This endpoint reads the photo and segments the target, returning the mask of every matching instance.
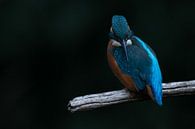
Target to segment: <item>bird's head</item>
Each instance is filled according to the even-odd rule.
[[[114,40],[114,42],[112,44],[113,47],[122,47],[124,50],[127,60],[128,60],[127,50],[127,46],[132,45],[131,36],[132,38],[133,33],[130,29],[126,19],[124,16],[116,15],[115,14],[112,18],[112,24],[109,35],[110,39]]]

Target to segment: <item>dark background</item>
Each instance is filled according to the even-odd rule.
[[[131,129],[135,128],[140,129],[195,129],[195,96],[172,97],[164,100],[164,105],[160,108],[151,101],[132,103],[125,103],[98,109],[92,111],[80,112],[72,114],[68,112],[66,106],[69,100],[76,96],[112,90],[121,89],[122,85],[115,77],[108,66],[106,56],[106,50],[108,39],[108,34],[111,24],[111,19],[113,15],[118,14],[124,15],[127,19],[131,28],[136,34],[153,48],[157,54],[164,78],[163,82],[167,82],[189,80],[195,79],[194,75],[195,71],[195,14],[195,1],[186,0],[182,2],[178,1],[162,0],[151,0],[153,1],[139,0],[133,1],[127,0],[113,1],[115,0],[103,1],[49,0],[1,0],[0,3],[0,128],[31,129],[57,128],[64,129]]]

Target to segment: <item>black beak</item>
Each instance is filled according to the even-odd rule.
[[[126,41],[124,40],[123,39],[122,43],[125,53],[125,55],[128,62],[127,48],[126,49],[127,45],[126,47]]]

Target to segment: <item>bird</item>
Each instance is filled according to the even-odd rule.
[[[125,87],[129,90],[133,92],[146,93],[157,105],[161,106],[162,104],[162,75],[161,71],[157,57],[155,53],[150,46],[143,41],[137,36],[134,33],[130,28],[127,21],[125,17],[121,15],[114,15],[112,18],[112,24],[110,28],[109,37],[109,41],[107,47],[107,57],[108,63],[111,69],[115,75]]]

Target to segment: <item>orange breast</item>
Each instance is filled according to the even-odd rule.
[[[137,89],[133,80],[130,76],[123,73],[122,72],[119,67],[116,61],[113,56],[112,52],[113,48],[112,44],[113,40],[110,40],[108,44],[107,51],[107,56],[109,65],[111,68],[113,72],[125,87],[133,91],[138,91],[138,89]]]

